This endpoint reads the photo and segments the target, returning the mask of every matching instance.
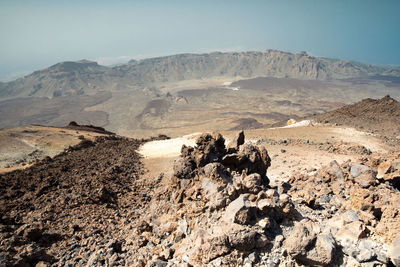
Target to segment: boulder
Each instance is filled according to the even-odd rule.
[[[212,162],[216,162],[220,161],[222,157],[226,154],[225,145],[224,143],[225,141],[221,134],[215,134],[214,136],[210,134],[202,134],[196,141],[196,146],[193,151],[194,155],[194,159],[197,167],[202,167]]]
[[[237,153],[228,154],[223,157],[221,163],[225,166],[239,173],[243,172],[247,174],[257,173],[260,174],[263,179],[263,184],[268,186],[269,181],[266,175],[267,168],[270,166],[270,158],[265,148],[262,147],[261,149],[255,146],[246,144],[248,145],[242,145]]]
[[[249,207],[243,206],[242,208],[237,211],[234,218],[234,222],[238,224],[247,225],[254,224],[257,220],[257,208],[255,207]]]
[[[378,173],[377,178],[382,179],[389,182],[395,187],[398,189],[400,188],[400,162],[396,161],[392,161],[390,162],[385,162],[381,163],[378,167]]]
[[[395,266],[400,266],[400,234],[398,234],[389,247],[388,251],[388,255],[390,258],[390,259]]]
[[[193,172],[195,168],[194,162],[189,158],[187,157],[183,158],[179,158],[175,160],[173,167],[173,175],[178,178],[183,179],[188,179],[193,177]]]
[[[306,263],[308,263],[311,265],[315,265],[326,266],[330,264],[334,256],[336,245],[335,240],[329,235],[318,235],[317,238],[316,243],[314,248],[307,252]]]
[[[202,172],[211,179],[223,179],[225,183],[230,182],[232,172],[249,174],[258,173],[262,179],[262,185],[267,186],[269,183],[266,173],[271,161],[267,151],[264,147],[259,148],[252,145],[241,145],[244,141],[244,133],[242,132],[237,135],[235,143],[238,148],[225,150],[225,141],[221,134],[202,134],[196,141],[196,145],[194,148],[183,145],[181,149],[181,157],[174,162],[174,176],[181,179],[188,178],[192,178],[200,172]]]
[[[254,188],[259,187],[261,186],[263,181],[260,174],[256,173],[251,173],[253,174],[248,175],[245,177],[243,179],[242,183],[244,188],[250,191]]]
[[[366,188],[367,188],[376,184],[376,172],[372,170],[369,169],[369,170],[362,172],[355,180],[361,187]]]
[[[333,238],[329,235],[319,234],[320,228],[313,222],[306,219],[296,223],[289,237],[285,240],[284,245],[289,255],[290,255],[301,263],[306,265],[319,266],[326,266],[331,263],[335,252],[336,244]]]
[[[264,217],[269,217],[272,223],[276,222],[279,223],[286,219],[294,219],[298,217],[298,214],[295,212],[293,203],[291,202],[290,198],[287,194],[283,194],[279,195],[277,191],[278,190],[270,189],[265,192],[261,190],[258,195],[256,203],[258,209],[259,209],[258,213]]]
[[[232,151],[238,150],[240,146],[244,144],[245,140],[245,138],[244,131],[241,131],[237,133],[233,139],[229,142],[227,146],[228,150],[234,150]]]
[[[212,151],[218,153],[225,153],[225,140],[221,134],[217,133],[213,135],[212,135],[208,133],[205,133],[196,139],[196,147],[198,151],[202,151],[207,152]]]
[[[349,242],[354,243],[358,242],[358,240],[364,236],[366,230],[365,226],[362,222],[358,221],[353,221],[340,228],[336,236],[336,240],[340,241],[342,243],[347,243]]]
[[[336,160],[332,161],[331,161],[328,168],[327,167],[326,173],[330,175],[331,176],[333,181],[336,180],[343,181],[344,176],[341,168],[337,162]]]
[[[216,162],[214,163],[210,163],[204,166],[203,171],[205,176],[212,180],[216,181],[220,184],[226,186],[226,184],[231,182],[232,180],[231,175],[221,163]]]
[[[350,170],[350,173],[356,183],[358,183],[361,187],[366,188],[367,188],[376,184],[376,176],[377,172],[374,170],[364,165],[357,164],[353,164]]]
[[[364,173],[363,172],[368,170],[369,168],[367,166],[359,164],[353,164],[350,170],[351,175],[355,178],[356,178],[362,174],[360,173]]]
[[[242,175],[235,175],[232,180],[233,180],[233,186],[237,194],[248,193],[256,194],[262,190],[263,188],[263,184],[264,180],[262,179],[261,175],[257,173],[256,173],[251,174],[246,176]]]
[[[295,224],[293,229],[288,238],[284,241],[284,246],[288,253],[288,254],[297,259],[301,259],[305,257],[307,253],[307,247],[317,238],[317,233],[314,231],[315,225],[312,221],[305,219]]]
[[[360,263],[367,262],[373,260],[376,256],[375,252],[372,249],[368,249],[365,248],[361,249],[356,258]]]
[[[246,228],[236,230],[232,231],[228,234],[229,246],[235,249],[242,251],[249,251],[255,248],[259,241],[257,240],[260,238],[260,234],[250,229]]]
[[[243,194],[242,194],[228,205],[222,218],[222,222],[223,221],[229,224],[231,223],[235,223],[236,218],[238,214],[239,213],[243,213],[243,210],[249,209],[251,207],[250,202],[247,195]]]
[[[390,173],[391,169],[391,163],[389,162],[382,162],[378,167],[377,172],[378,170],[377,177],[379,179],[380,179],[384,178],[386,174]]]

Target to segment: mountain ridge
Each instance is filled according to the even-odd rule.
[[[388,66],[377,66],[354,62],[334,59],[318,58],[303,52],[294,54],[272,50],[261,52],[232,52],[228,53],[216,52],[205,54],[183,54],[132,61],[126,64],[110,67],[103,66],[88,60],[61,62],[12,82],[0,84],[0,128],[7,128],[30,124],[40,124],[54,126],[62,126],[74,119],[81,124],[91,124],[106,127],[117,133],[129,136],[147,137],[155,134],[182,135],[205,130],[227,130],[236,127],[245,128],[276,123],[289,118],[302,117],[323,112],[370,97],[378,98],[388,94],[400,100],[400,68],[392,68]]]
[[[103,66],[93,61],[86,60],[61,62],[44,69],[38,70],[31,74],[10,82],[0,84],[0,98],[28,97],[33,96],[50,98],[65,95],[93,94],[99,91],[110,91],[116,89],[125,89],[131,85],[140,86],[154,86],[160,83],[193,79],[201,79],[213,77],[236,77],[240,76],[246,78],[264,77],[291,78],[310,80],[328,80],[370,76],[375,75],[385,75],[400,76],[400,68],[396,67],[367,64],[352,61],[311,56],[305,52],[300,52],[295,54],[274,50],[266,50],[262,52],[253,51],[241,52],[216,52],[199,54],[188,53],[137,60],[132,60],[127,63],[112,67]]]

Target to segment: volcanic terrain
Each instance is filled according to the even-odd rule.
[[[20,140],[40,146],[39,138],[34,139],[34,134],[47,133],[46,140],[62,140],[64,145],[59,154],[39,157],[29,167],[0,174],[0,266],[400,266],[400,171],[398,129],[389,123],[398,121],[399,105],[393,98],[385,97],[379,100],[365,100],[352,106],[346,106],[308,121],[281,128],[264,128],[242,131],[229,130],[218,133],[198,133],[167,140],[139,140],[111,134],[100,128],[81,126],[73,123],[67,128],[42,128],[38,126],[3,130],[5,140]],[[162,135],[155,139],[167,139]],[[346,118],[339,114],[350,114]]]
[[[61,127],[74,120],[81,124],[91,124],[104,127],[120,135],[141,138],[162,134],[175,137],[196,132],[237,129],[251,129],[260,128],[292,118],[301,117],[322,113],[368,98],[380,98],[389,94],[395,99],[399,99],[399,68],[388,66],[378,66],[343,60],[314,57],[304,52],[294,54],[273,50],[267,50],[263,52],[248,52],[196,54],[184,54],[139,60],[112,67],[106,67],[90,61],[62,62],[8,83],[0,83],[0,128],[8,128],[36,124]]]

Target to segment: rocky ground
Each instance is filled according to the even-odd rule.
[[[46,159],[29,168],[1,175],[1,261],[3,266],[192,266],[295,266],[299,265],[340,266],[388,266],[399,265],[399,231],[400,227],[399,206],[400,164],[396,153],[377,158],[364,153],[361,162],[346,162],[342,164],[332,161],[329,165],[309,174],[300,173],[292,175],[290,180],[271,185],[267,175],[271,160],[266,148],[244,142],[244,133],[239,133],[228,145],[220,134],[204,134],[198,137],[194,147],[183,146],[180,157],[174,163],[172,176],[161,174],[150,180],[145,174],[137,151],[140,141],[112,136],[98,138],[94,142],[87,140],[55,157]]]
[[[93,140],[98,136],[102,136],[113,135],[113,133],[107,131],[103,128],[90,125],[79,125],[74,122],[72,122],[65,127],[56,128],[37,125],[31,125],[14,128],[4,129],[0,129],[0,173],[31,166],[35,161],[43,159],[48,156],[53,157],[61,152],[70,145],[76,145],[83,139]]]
[[[53,158],[47,157],[27,168],[0,175],[0,266],[400,266],[400,155],[397,143],[389,143],[381,136],[336,126],[311,125],[299,128],[260,130],[227,134],[227,140],[219,133],[193,135],[171,140],[147,142],[138,152],[139,147],[148,140],[138,140],[111,135],[86,138]],[[155,139],[168,139],[162,135]],[[181,149],[170,149],[174,145]]]
[[[276,182],[272,185],[261,175],[270,163],[270,158],[264,149],[250,144],[224,146],[220,135],[203,135],[196,142],[196,147],[183,147],[180,160],[175,161],[173,179],[166,181],[159,194],[164,196],[153,200],[151,211],[146,219],[152,230],[141,235],[151,243],[150,247],[137,245],[134,256],[141,260],[135,264],[146,263],[151,266],[204,266],[296,266],[300,265],[337,266],[387,266],[398,265],[398,233],[400,220],[398,213],[400,197],[397,180],[400,174],[397,166],[398,154],[388,154],[376,157],[360,152],[361,162],[348,161],[340,165],[334,161],[318,170],[306,174],[302,172],[294,173],[288,181]]]
[[[143,208],[150,199],[147,193],[151,191],[153,181],[145,181],[139,178],[143,168],[136,150],[140,144],[140,141],[110,136],[112,137],[99,137],[94,141],[85,140],[53,158],[46,158],[29,168],[0,175],[1,252],[0,266],[34,266],[39,263],[43,266],[54,264],[58,266],[71,266],[89,264],[102,248],[102,254],[109,264],[111,258],[120,265],[125,263],[121,248],[127,237],[131,223],[142,217]],[[104,260],[99,262],[105,264]]]
[[[399,125],[400,121],[400,103],[388,95],[380,99],[365,99],[352,105],[348,105],[338,109],[329,112],[314,116],[313,120],[325,123],[329,123],[339,125],[345,125],[380,135],[385,139],[386,143],[391,144],[395,143],[399,144],[400,129]]]

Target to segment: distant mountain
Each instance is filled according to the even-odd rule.
[[[261,52],[245,52],[197,54],[183,54],[139,60],[111,67],[102,66],[95,62],[85,60],[74,62],[62,62],[7,83],[0,83],[0,128],[13,127],[30,124],[62,126],[71,121],[104,127],[121,135],[147,137],[162,134],[174,136],[195,132],[263,127],[283,120],[320,113],[369,97],[381,97],[390,93],[395,99],[400,99],[400,67],[370,65],[349,61],[314,57],[303,52],[294,54],[271,50]]]
[[[95,62],[84,60],[76,62],[62,62],[45,69],[40,70],[24,77],[8,83],[0,83],[0,98],[31,97],[51,97],[86,94],[90,95],[100,91],[110,91],[128,88],[132,86],[152,86],[165,82],[193,79],[201,79],[213,77],[238,77],[249,78],[262,77],[293,78],[309,80],[325,80],[382,75],[400,76],[400,67],[395,67],[370,65],[351,61],[313,57],[304,52],[294,54],[273,50],[267,50],[263,52],[243,52],[223,53],[217,52],[206,54],[181,54],[170,56],[146,59],[137,61],[132,60],[128,63],[112,67],[107,67],[99,65]]]
[[[127,77],[135,77],[144,82],[192,79],[207,77],[224,76],[234,77],[239,76],[248,78],[259,77],[296,78],[300,79],[321,80],[355,77],[376,74],[381,74],[391,69],[388,67],[381,67],[348,61],[314,57],[304,52],[294,54],[273,50],[268,50],[264,52],[244,52],[222,53],[218,52],[206,54],[184,54],[134,61],[124,65],[114,68],[115,71],[122,73]]]
[[[33,96],[38,97],[52,97],[73,95],[90,94],[96,91],[108,90],[109,82],[108,84],[110,69],[99,65],[95,62],[84,60],[80,61],[74,62],[64,62],[56,64],[48,68],[33,72],[33,73],[24,77],[11,82],[0,84],[0,97],[29,97]]]

